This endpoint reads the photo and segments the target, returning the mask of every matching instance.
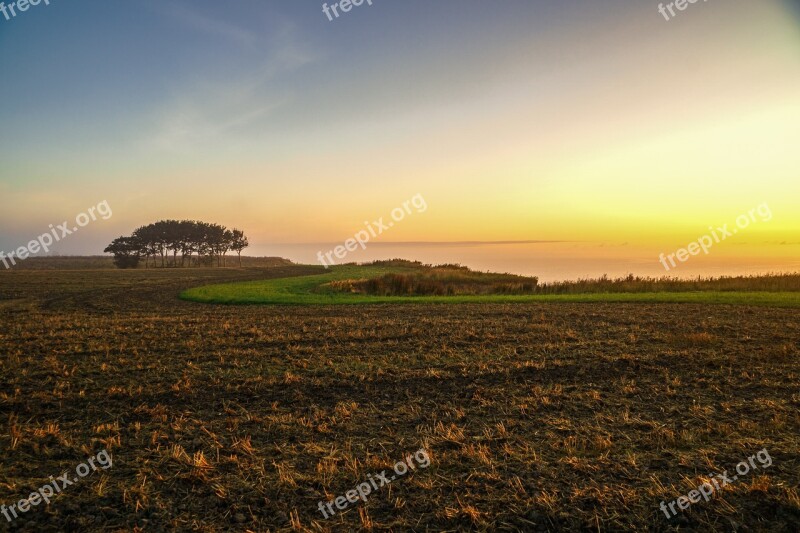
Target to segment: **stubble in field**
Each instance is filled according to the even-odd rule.
[[[224,307],[178,301],[179,290],[202,284],[317,272],[312,268],[284,266],[273,269],[171,271],[11,272],[0,275],[0,501],[9,505],[102,448],[113,454],[114,466],[16,520],[1,527],[61,530],[197,529],[206,530],[354,529],[362,527],[427,530],[673,529],[679,527],[791,531],[800,524],[799,477],[800,392],[797,366],[800,317],[798,310],[719,305],[571,304],[294,307]],[[669,521],[658,509],[659,503],[687,493],[713,472],[721,472],[764,447],[775,462]],[[316,505],[339,495],[423,446],[431,456],[431,467],[407,475],[326,521]]]

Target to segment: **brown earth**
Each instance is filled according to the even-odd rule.
[[[268,269],[17,271],[0,273],[0,504],[11,505],[104,448],[113,455],[113,467],[90,474],[47,504],[37,506],[10,523],[0,514],[0,530],[60,531],[279,530],[509,530],[797,531],[800,526],[800,369],[798,365],[800,310],[728,306],[623,304],[430,305],[311,307],[226,307],[179,301],[180,289],[214,282],[318,273],[320,267],[282,266]],[[403,476],[326,521],[317,504],[340,496],[423,446],[431,456],[431,466]],[[733,472],[735,465],[766,448],[773,466],[756,468],[715,495],[668,520],[658,508],[700,485],[709,473]]]

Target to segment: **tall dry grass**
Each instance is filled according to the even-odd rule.
[[[375,266],[413,268],[411,272],[389,273],[371,279],[343,280],[333,282],[329,285],[338,291],[381,296],[432,296],[562,294],[670,292],[723,291],[777,292],[800,291],[800,274],[771,274],[758,276],[712,277],[684,280],[666,277],[642,277],[631,275],[617,278],[601,277],[559,282],[539,283],[539,278],[505,274],[478,272],[457,264],[430,265],[398,259],[386,261],[377,261],[369,264]]]

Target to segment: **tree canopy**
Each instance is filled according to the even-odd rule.
[[[216,262],[217,266],[225,266],[227,252],[232,251],[237,252],[241,267],[241,253],[249,244],[248,239],[241,230],[235,229],[229,230],[223,225],[197,221],[181,220],[163,220],[138,228],[128,237],[122,236],[111,242],[104,252],[114,254],[114,264],[120,268],[136,268],[144,257],[146,267],[151,265],[151,257],[153,267],[211,266]],[[180,264],[177,260],[180,252]]]

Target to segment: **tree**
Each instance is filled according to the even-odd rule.
[[[193,253],[199,249],[199,239],[197,239],[195,230],[196,224],[195,222],[186,220],[179,222],[178,227],[179,234],[181,235],[180,247],[181,255],[181,267],[185,266],[186,259],[188,256],[190,262]]]
[[[241,260],[241,252],[250,245],[247,238],[242,231],[234,228],[231,232],[231,238],[230,249],[237,252],[239,262],[240,269],[242,265]]]
[[[153,256],[153,266],[157,267],[157,257],[161,255],[161,267],[171,266],[178,267],[177,254],[181,253],[180,267],[185,266],[187,257],[191,266],[193,253],[197,253],[197,266],[213,265],[215,259],[218,266],[226,266],[226,253],[231,250],[237,251],[241,268],[241,251],[249,245],[247,239],[241,230],[229,230],[224,226],[199,221],[181,220],[162,220],[136,229],[130,237],[121,237],[110,244],[104,251],[115,254],[115,264],[121,268],[129,268],[129,264],[137,265],[143,255],[145,259],[145,267],[149,266],[149,259]],[[168,265],[168,254],[172,251],[172,263]]]
[[[138,228],[133,233],[133,237],[137,239],[141,245],[141,254],[145,256],[146,262],[146,267],[149,266],[149,261],[150,257],[153,257],[153,267],[157,267],[156,258],[159,252],[155,227],[152,224],[150,225]]]
[[[165,238],[165,246],[167,250],[172,251],[173,255],[172,266],[177,268],[177,255],[178,251],[183,249],[184,234],[183,233],[179,222],[175,220],[166,220],[163,226],[163,230]]]
[[[127,237],[121,236],[113,241],[103,252],[114,254],[114,264],[120,269],[134,268],[138,267],[141,256],[142,243],[135,237]]]
[[[217,266],[222,266],[222,261],[223,253],[227,250],[227,246],[225,233],[226,231],[225,227],[217,224],[206,224],[206,229],[205,239],[212,256],[217,258]]]

